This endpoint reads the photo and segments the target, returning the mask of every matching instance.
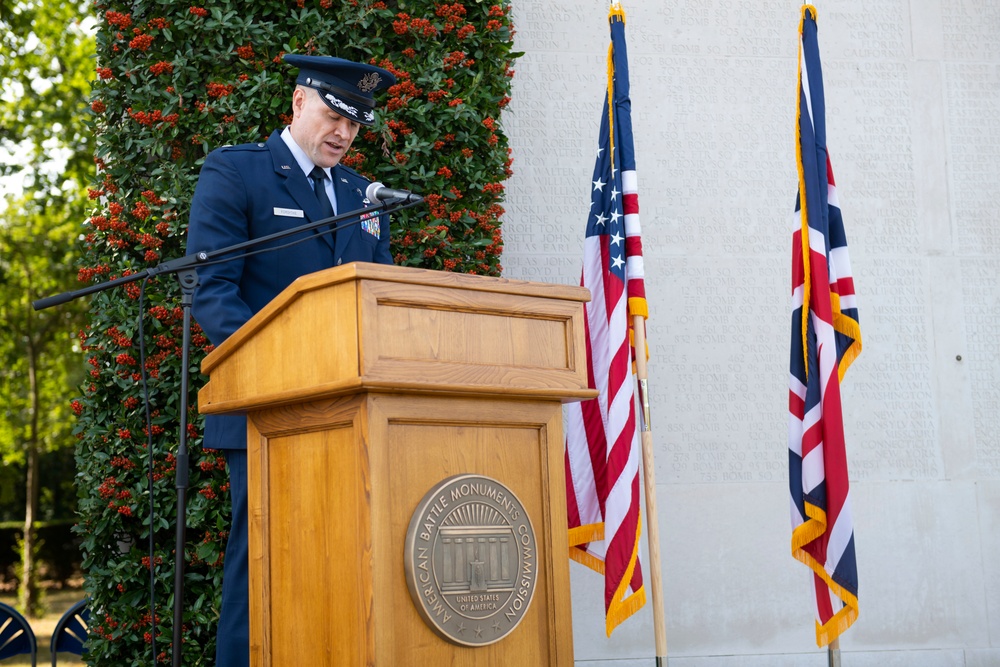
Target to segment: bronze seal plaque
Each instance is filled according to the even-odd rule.
[[[462,646],[475,647],[495,643],[511,632],[521,621],[531,602],[536,586],[538,566],[535,534],[523,505],[512,491],[496,480],[481,475],[463,474],[445,479],[432,488],[421,500],[410,520],[405,543],[405,570],[408,587],[416,608],[429,627],[445,640]]]

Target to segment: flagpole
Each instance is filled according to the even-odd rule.
[[[841,667],[841,657],[839,641],[839,636],[828,645],[828,667]]]
[[[656,667],[666,667],[668,659],[665,613],[662,586],[658,515],[656,494],[655,468],[647,386],[648,376],[646,358],[645,318],[641,315],[634,315],[633,320],[633,333],[637,376],[639,384],[640,407],[642,418],[641,444],[646,513],[646,529],[649,558],[649,570],[654,622],[656,661]]]

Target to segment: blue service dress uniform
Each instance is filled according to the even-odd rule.
[[[323,211],[309,180],[276,130],[266,142],[219,148],[206,158],[192,202],[187,247],[188,253],[218,249],[322,219]],[[293,281],[303,275],[353,261],[393,263],[389,248],[389,215],[383,214],[375,220],[338,230],[336,238],[313,231],[301,234],[307,239],[294,246],[199,268],[199,284],[193,303],[193,315],[211,342],[218,346]],[[204,447],[225,450],[229,471],[233,518],[224,561],[222,604],[218,636],[217,663],[220,667],[249,664],[247,543],[246,424],[243,416],[206,416]],[[340,164],[331,170],[339,214],[368,206],[364,193],[369,181]],[[269,245],[285,245],[292,239],[286,238]]]

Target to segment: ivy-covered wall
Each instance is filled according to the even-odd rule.
[[[331,55],[374,63],[394,72],[399,80],[381,99],[377,125],[359,135],[345,163],[373,179],[426,194],[428,206],[399,214],[393,219],[392,246],[396,264],[500,276],[503,182],[510,174],[511,161],[500,117],[509,99],[514,54],[508,0],[448,4],[430,1],[226,0],[191,6],[164,0],[95,0],[93,7],[100,23],[91,114],[98,145],[91,215],[84,224],[85,254],[78,276],[82,286],[133,273],[184,253],[187,216],[200,165],[209,151],[221,145],[260,141],[289,120],[293,71],[280,60],[284,53]],[[73,404],[77,416],[80,524],[87,592],[93,599],[89,665],[145,665],[156,662],[171,661],[176,449],[178,445],[181,319],[178,287],[171,276],[149,282],[140,314],[138,282],[93,296],[89,326],[79,334],[88,356],[90,378]],[[200,422],[196,408],[200,360],[212,347],[196,325],[193,330],[192,395],[188,412],[192,471],[188,496],[183,665],[211,664],[228,515],[228,490],[222,456],[200,447]],[[157,514],[150,521],[146,439],[152,442],[152,494]],[[142,388],[144,370],[151,399],[151,428],[146,427]],[[155,567],[157,611],[149,609],[150,567]],[[146,362],[140,364],[138,317],[145,327]],[[156,545],[152,564],[146,553],[150,528]]]

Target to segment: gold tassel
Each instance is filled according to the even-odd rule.
[[[639,547],[642,528],[641,513],[638,519],[635,541],[629,565],[617,588],[607,612],[606,623],[606,633],[609,638],[614,629],[622,622],[641,607],[645,602],[645,590],[642,586],[627,599],[624,598],[626,590],[631,581],[635,567],[638,562]]]

